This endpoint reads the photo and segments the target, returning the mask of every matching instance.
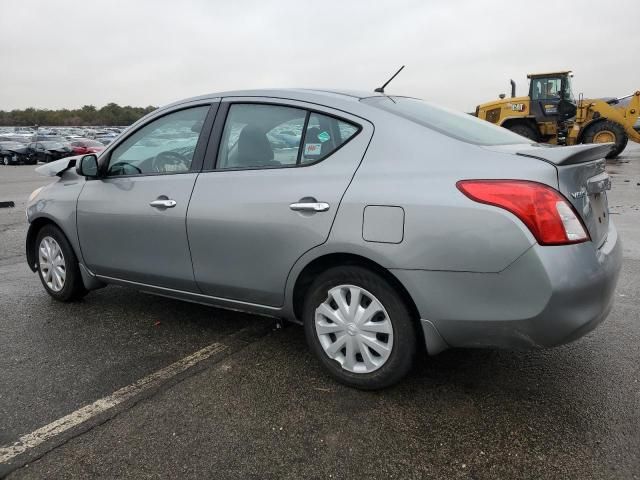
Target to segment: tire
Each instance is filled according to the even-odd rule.
[[[2,164],[6,166],[8,166],[10,164],[9,157],[5,156],[3,157],[2,158]]]
[[[525,137],[536,142],[538,141],[538,132],[530,125],[526,123],[520,122],[518,123],[512,123],[506,128],[513,132],[517,134]]]
[[[326,371],[338,381],[351,387],[366,390],[382,389],[398,382],[410,371],[415,356],[417,339],[415,326],[409,309],[397,291],[384,278],[370,270],[359,266],[343,266],[331,268],[319,275],[311,285],[305,298],[303,314],[305,334],[309,347]],[[371,307],[378,312],[362,324],[341,312],[334,298],[342,298],[347,310],[354,311],[351,302],[358,291],[361,308]],[[337,348],[333,358],[327,350],[332,347]],[[353,322],[343,322],[345,316]],[[366,346],[365,341],[374,348]],[[385,352],[384,347],[391,350]],[[323,310],[328,316],[322,315]]]
[[[605,121],[600,121],[587,127],[582,138],[582,143],[586,144],[591,143],[601,143],[613,140],[615,145],[611,152],[605,157],[608,159],[616,158],[625,148],[628,142],[628,136],[625,131],[623,126],[616,122],[609,120],[603,120]]]
[[[49,163],[54,160],[53,159],[50,155],[46,154],[48,155],[45,155],[44,159],[44,163]]]
[[[49,224],[41,228],[37,235],[35,244],[38,275],[47,293],[53,298],[62,302],[68,302],[82,298],[88,293],[83,284],[77,259],[73,250],[66,237],[58,227]],[[60,277],[59,273],[64,273],[62,284],[58,281]],[[56,261],[58,268],[53,264],[52,260]],[[61,252],[61,258],[57,253]],[[61,272],[59,266],[63,267]]]

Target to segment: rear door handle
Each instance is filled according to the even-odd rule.
[[[171,208],[175,207],[178,203],[174,200],[170,199],[158,199],[149,203],[150,206],[156,208]]]
[[[322,202],[296,202],[298,203],[293,203],[289,206],[291,210],[301,212],[323,212],[329,210],[330,206],[328,203]]]

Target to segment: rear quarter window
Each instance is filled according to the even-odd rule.
[[[418,99],[403,97],[380,96],[365,98],[360,101],[399,116],[441,133],[465,142],[480,145],[504,145],[511,144],[532,143],[531,140],[516,134],[502,127],[497,126],[468,114],[459,112],[431,104]]]

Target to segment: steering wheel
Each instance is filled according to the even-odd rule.
[[[172,151],[164,151],[155,156],[152,161],[152,170],[159,173],[187,171],[190,166],[187,160],[181,155]]]
[[[141,174],[142,170],[137,166],[125,161],[119,161],[109,167],[109,175],[128,175],[127,168],[135,169],[136,173]]]

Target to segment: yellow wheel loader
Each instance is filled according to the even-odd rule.
[[[584,99],[581,94],[577,102],[574,97],[571,85],[572,73],[567,71],[527,75],[529,82],[529,96],[516,96],[516,83],[511,79],[511,98],[505,98],[504,94],[500,95],[498,100],[479,105],[476,109],[475,116],[501,126],[535,141],[561,145],[572,145],[582,143],[604,143],[611,142],[616,144],[606,158],[614,158],[624,150],[629,139],[640,143],[640,128],[634,127],[640,115],[640,90],[623,98],[603,99]]]

